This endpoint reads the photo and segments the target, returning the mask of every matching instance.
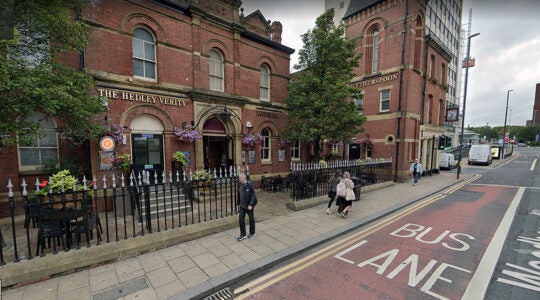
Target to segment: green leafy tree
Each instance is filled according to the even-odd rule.
[[[287,141],[299,140],[314,144],[316,148],[316,153],[320,152],[320,142],[325,139],[333,139],[345,142],[361,131],[366,118],[360,114],[361,110],[351,99],[360,94],[360,90],[353,87],[349,84],[354,75],[353,68],[358,66],[358,61],[361,55],[356,53],[356,41],[344,39],[344,25],[335,26],[333,22],[334,10],[330,9],[317,18],[315,27],[302,35],[303,47],[299,52],[299,63],[293,68],[302,71],[297,72],[288,88],[289,94],[286,101],[290,122],[285,129],[285,136]]]
[[[519,142],[529,142],[534,143],[536,135],[540,133],[540,126],[524,126],[520,128],[516,131],[516,135]]]
[[[103,106],[99,98],[90,94],[90,90],[93,85],[93,79],[80,70],[71,67],[60,62],[68,55],[75,55],[84,48],[87,43],[88,25],[75,19],[85,1],[79,0],[0,0],[0,6],[8,9],[13,17],[14,39],[0,39],[0,120],[1,141],[3,145],[24,144],[30,143],[36,138],[38,122],[26,119],[35,112],[40,112],[53,117],[58,121],[58,130],[75,143],[79,143],[95,136],[104,129],[94,121],[95,115],[103,111]]]

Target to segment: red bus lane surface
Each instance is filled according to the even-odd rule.
[[[303,263],[283,272],[278,276],[257,281],[253,286],[248,287],[249,291],[238,298],[253,299],[452,299],[460,299],[465,291],[485,251],[500,223],[518,188],[499,186],[466,186],[449,195],[430,200],[406,213],[383,221],[366,234],[358,234],[353,238],[320,254],[308,257]],[[361,203],[354,209],[361,209]]]

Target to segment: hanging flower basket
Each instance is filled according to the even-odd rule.
[[[202,138],[202,134],[194,128],[196,127],[194,126],[186,126],[183,128],[179,128],[175,127],[173,132],[180,142],[194,142],[201,139]]]
[[[128,170],[130,169],[132,165],[132,161],[130,155],[128,154],[123,154],[118,156],[113,159],[113,165],[116,169],[123,170]]]
[[[102,136],[109,136],[113,137],[116,143],[116,144],[121,145],[122,143],[124,132],[125,134],[124,130],[119,124],[113,123],[108,126],[103,133]]]
[[[252,148],[253,147],[257,144],[262,144],[263,140],[263,138],[261,135],[257,134],[252,134],[251,133],[243,135],[242,140],[242,144],[246,145],[248,148]]]

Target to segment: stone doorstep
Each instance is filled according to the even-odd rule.
[[[154,233],[131,239],[110,242],[92,246],[66,252],[62,251],[55,255],[52,254],[16,263],[10,263],[0,267],[0,275],[3,287],[26,284],[48,279],[55,275],[65,274],[80,269],[97,265],[106,262],[112,262],[134,256],[151,251],[168,247],[234,228],[238,225],[237,215],[224,218],[164,231]]]
[[[286,204],[288,208],[292,210],[297,211],[317,206],[324,203],[328,203],[328,198],[325,194],[325,196],[321,196],[313,198],[308,199],[304,199],[300,201],[290,201]],[[387,181],[380,183],[371,185],[363,186],[361,188],[361,194],[389,187],[395,185],[395,182],[391,181]]]

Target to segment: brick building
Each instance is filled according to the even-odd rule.
[[[111,126],[115,139],[115,146],[94,139],[79,149],[80,163],[87,163],[91,174],[98,178],[111,173],[111,158],[123,154],[132,156],[134,169],[169,173],[173,169],[172,157],[175,152],[182,151],[190,156],[192,170],[247,165],[254,181],[262,174],[278,174],[288,172],[290,163],[290,153],[279,146],[281,132],[286,120],[284,100],[288,91],[290,55],[295,51],[281,44],[282,25],[276,21],[270,23],[259,10],[245,16],[239,0],[207,0],[193,1],[140,0],[136,1],[91,1],[81,13],[81,20],[91,26],[88,46],[83,53],[64,57],[68,64],[85,69],[95,80],[95,93],[99,95],[109,110],[97,120]],[[21,161],[19,147],[7,147],[2,150],[2,156],[14,161],[0,176],[0,182],[6,182],[10,178],[16,187],[22,178],[26,176],[31,185],[39,173],[40,162],[28,165]],[[194,142],[178,141],[174,128],[185,128],[190,126],[202,133],[202,138]],[[68,155],[62,141],[54,130],[55,122],[50,120],[54,156],[60,157]],[[242,137],[249,132],[262,135],[262,144],[250,148],[242,143]]]
[[[445,133],[446,96],[448,89],[448,65],[453,58],[453,53],[435,36],[425,30],[426,1],[397,0],[379,1],[356,1],[352,0],[344,17],[347,38],[357,40],[358,51],[363,53],[359,67],[354,71],[357,75],[350,83],[363,90],[362,96],[354,100],[362,107],[368,121],[364,124],[365,132],[357,136],[349,146],[349,158],[358,158],[377,157],[392,158],[395,170],[395,180],[400,182],[405,180],[412,160],[419,157],[427,172],[438,169],[438,139]]]

